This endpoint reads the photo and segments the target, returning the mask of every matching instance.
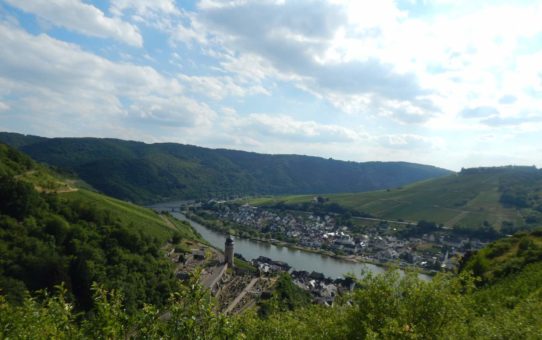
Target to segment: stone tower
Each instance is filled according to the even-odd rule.
[[[233,268],[234,258],[234,241],[233,237],[230,235],[226,238],[225,245],[225,252],[224,250],[225,258],[225,263],[229,266],[227,267]]]

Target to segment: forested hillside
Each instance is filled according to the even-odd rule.
[[[0,294],[11,303],[21,303],[29,292],[33,293],[41,289],[50,289],[62,283],[67,291],[68,298],[75,303],[77,310],[90,310],[94,305],[92,298],[92,285],[97,282],[104,288],[120,290],[124,297],[124,306],[132,312],[146,303],[162,306],[172,292],[177,291],[177,281],[173,276],[170,263],[160,253],[160,247],[175,232],[154,212],[74,186],[72,182],[61,177],[47,167],[35,163],[31,159],[6,145],[0,144]],[[175,231],[183,237],[198,238],[187,225]]]
[[[460,274],[439,274],[430,281],[421,280],[415,272],[402,275],[392,270],[382,275],[368,275],[358,281],[355,291],[336,299],[333,307],[307,305],[308,300],[286,275],[280,277],[275,291],[263,310],[252,309],[235,316],[218,313],[211,293],[197,283],[197,275],[183,285],[173,278],[169,262],[160,254],[159,246],[175,232],[151,211],[79,188],[46,167],[35,163],[26,156],[4,145],[0,145],[0,314],[0,338],[97,338],[120,339],[131,338],[198,339],[367,339],[382,338],[533,339],[542,337],[542,235],[540,230],[516,235],[499,241],[465,258]],[[183,237],[198,237],[186,228],[178,228]]]
[[[182,286],[167,302],[168,318],[161,317],[163,309],[148,305],[129,317],[123,309],[123,298],[117,293],[109,294],[97,285],[94,296],[96,307],[93,317],[78,321],[61,292],[41,301],[28,299],[20,306],[8,303],[0,295],[0,337],[102,338],[119,339],[129,337],[141,338],[186,339],[432,339],[536,339],[542,338],[542,252],[540,232],[515,236],[512,240],[499,241],[466,260],[464,270],[458,274],[441,274],[430,281],[421,280],[415,273],[400,274],[396,271],[389,271],[381,275],[369,275],[358,281],[354,292],[337,300],[333,307],[292,303],[288,296],[283,302],[292,309],[276,308],[281,304],[280,295],[275,295],[265,315],[259,315],[253,310],[237,316],[215,313],[213,298],[194,281]],[[488,256],[504,267],[515,268],[488,279],[489,267],[480,272],[482,279],[469,273],[479,258]],[[493,249],[501,249],[497,255]]]
[[[95,188],[111,196],[140,203],[156,202],[171,199],[219,197],[254,194],[285,194],[351,192],[368,191],[396,187],[417,181],[449,174],[447,170],[425,165],[401,162],[348,162],[298,155],[269,155],[222,149],[210,149],[194,146],[168,143],[150,144],[112,139],[84,138],[47,138],[0,132],[0,141],[10,144],[39,161],[73,172]]]

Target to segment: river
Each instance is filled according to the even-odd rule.
[[[235,238],[235,252],[240,254],[249,261],[260,256],[264,256],[275,260],[287,262],[294,270],[304,270],[309,272],[314,271],[322,273],[328,277],[335,278],[344,276],[346,274],[350,273],[360,277],[363,272],[368,272],[379,273],[384,271],[383,267],[367,263],[359,263],[347,261],[324,255],[291,248],[284,246],[279,246],[267,243],[249,239]],[[185,215],[178,212],[171,212],[174,217],[187,222],[206,240],[213,246],[223,250],[226,235],[208,228],[192,220],[188,219]],[[168,210],[173,207],[178,208],[178,202],[154,205],[152,208],[159,210],[161,209]],[[425,275],[419,275],[424,279],[430,279]]]
[[[359,277],[362,271],[382,272],[383,268],[370,264],[365,264],[350,262],[327,256],[287,247],[278,246],[264,242],[257,241],[249,239],[235,238],[235,252],[240,254],[248,260],[254,259],[260,256],[264,256],[272,259],[286,262],[295,270],[305,270],[309,272],[313,271],[320,272],[329,277],[336,278],[348,273],[352,273]],[[212,230],[194,221],[187,219],[183,214],[177,213],[171,213],[174,217],[189,222],[194,229],[202,235],[202,237],[215,247],[223,250],[226,235]]]

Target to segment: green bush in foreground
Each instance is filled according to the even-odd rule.
[[[506,339],[514,338],[533,339],[542,337],[542,291],[540,287],[512,308],[501,305],[488,305],[486,309],[476,308],[476,297],[481,291],[475,287],[473,278],[467,274],[458,277],[438,276],[430,282],[420,280],[413,272],[401,277],[395,270],[381,275],[368,275],[359,282],[360,288],[340,301],[332,308],[314,305],[287,311],[275,310],[264,319],[260,318],[254,310],[239,316],[228,316],[216,312],[214,302],[208,291],[197,284],[197,278],[182,286],[180,291],[172,294],[166,306],[160,309],[153,305],[147,305],[132,314],[126,313],[120,294],[115,291],[108,291],[97,285],[93,285],[94,308],[88,315],[75,314],[71,303],[67,301],[65,288],[59,287],[56,294],[37,297],[26,297],[22,305],[12,305],[0,296],[0,338],[60,338],[121,339],[125,338],[154,339],[363,339]]]

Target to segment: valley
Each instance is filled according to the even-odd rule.
[[[0,249],[5,255],[0,262],[0,335],[7,337],[22,334],[56,336],[70,334],[78,338],[171,337],[175,334],[212,334],[211,338],[255,338],[265,332],[272,338],[288,338],[292,332],[312,338],[326,329],[326,337],[351,339],[351,332],[363,332],[358,323],[372,313],[380,316],[378,325],[367,321],[372,333],[389,329],[397,336],[405,332],[392,326],[399,320],[427,327],[421,334],[456,334],[482,339],[496,330],[501,334],[524,337],[539,336],[540,286],[540,264],[542,243],[537,225],[540,192],[539,169],[518,167],[467,169],[460,173],[376,192],[262,197],[228,200],[217,199],[159,204],[150,209],[104,195],[72,175],[68,176],[0,143]],[[223,249],[226,234],[236,234],[234,267],[226,266]],[[51,295],[35,299],[43,289]],[[515,327],[519,319],[528,327]],[[419,271],[435,274],[430,279]],[[377,263],[391,268],[376,266],[367,262]],[[433,320],[429,325],[419,320]],[[395,309],[380,309],[390,305]]]

